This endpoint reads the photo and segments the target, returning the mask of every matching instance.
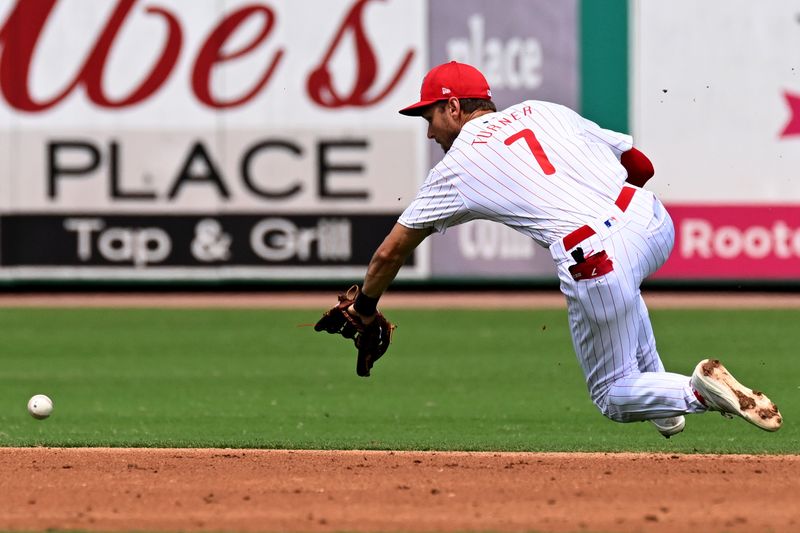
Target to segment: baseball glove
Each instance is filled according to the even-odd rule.
[[[341,334],[344,338],[353,339],[357,352],[357,359],[356,372],[358,376],[368,377],[373,364],[386,352],[390,344],[392,333],[396,326],[387,320],[381,313],[377,311],[370,323],[364,323],[361,318],[348,312],[348,308],[354,303],[359,291],[358,286],[353,286],[345,293],[338,295],[338,304],[326,312],[314,326],[315,331],[325,331],[332,334]]]

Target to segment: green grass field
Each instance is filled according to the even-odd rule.
[[[399,324],[393,346],[367,379],[355,376],[355,357],[349,341],[296,326],[316,320],[320,310],[0,309],[0,446],[118,446],[352,449],[413,449],[569,451],[648,451],[718,453],[800,453],[800,360],[795,352],[800,340],[800,311],[659,310],[651,312],[661,354],[668,370],[688,374],[701,357],[719,357],[744,383],[765,391],[779,405],[786,421],[781,431],[771,435],[739,420],[727,420],[715,413],[688,417],[686,432],[667,441],[647,423],[619,424],[603,418],[589,400],[569,339],[565,310],[474,311],[388,310],[387,315]],[[36,392],[51,395],[56,406],[52,418],[35,421],[25,410],[27,399]]]

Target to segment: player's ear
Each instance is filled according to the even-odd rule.
[[[453,118],[459,118],[461,110],[460,102],[458,98],[452,97],[448,99],[448,100],[445,106],[445,112]]]

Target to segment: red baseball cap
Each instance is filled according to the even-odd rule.
[[[489,100],[492,96],[490,88],[485,78],[479,70],[467,64],[452,61],[437,66],[430,70],[423,80],[420,92],[420,101],[400,110],[399,113],[408,116],[420,116],[426,107],[440,100],[446,100],[452,97],[459,98],[472,98]]]

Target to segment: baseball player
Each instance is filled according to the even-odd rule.
[[[340,296],[340,303],[321,318],[315,329],[354,338],[358,353],[357,374],[368,377],[371,366],[388,348],[393,327],[377,309],[377,302],[410,254],[428,235],[474,219],[486,219],[507,225],[549,249],[557,269],[561,290],[566,297],[573,346],[584,374],[592,401],[605,416],[617,422],[651,421],[665,438],[683,431],[687,414],[717,411],[728,417],[736,415],[767,431],[777,431],[783,422],[777,407],[765,395],[738,383],[718,360],[701,360],[690,377],[666,371],[658,354],[648,312],[640,292],[640,283],[666,262],[674,243],[674,228],[666,209],[653,193],[642,188],[655,172],[649,159],[634,147],[630,136],[601,128],[567,107],[543,101],[525,101],[498,112],[491,100],[491,91],[482,73],[468,65],[450,61],[434,68],[423,78],[420,101],[399,111],[403,115],[424,117],[428,124],[427,136],[440,144],[446,155],[429,173],[416,196],[372,257],[363,284]]]

